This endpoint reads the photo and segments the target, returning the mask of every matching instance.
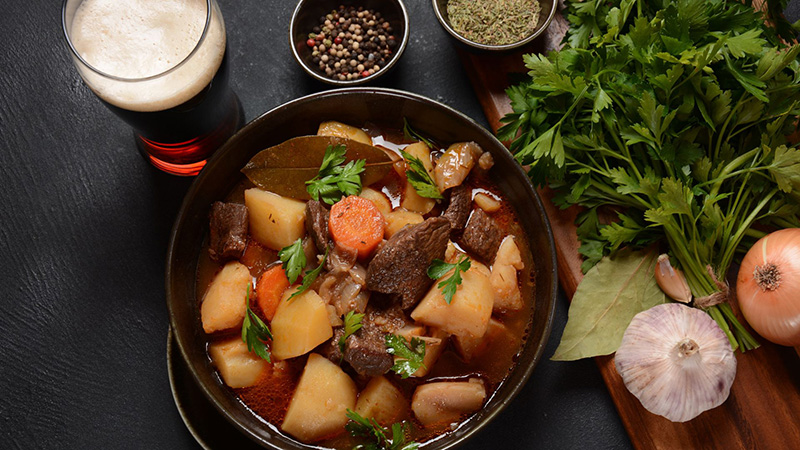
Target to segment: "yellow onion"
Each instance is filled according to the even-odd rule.
[[[737,280],[737,298],[743,314],[753,329],[766,339],[778,344],[790,346],[800,345],[800,228],[791,228],[774,232],[760,239],[747,253],[742,262]]]

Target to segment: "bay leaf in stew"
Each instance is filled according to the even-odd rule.
[[[392,159],[387,152],[379,148],[349,139],[330,136],[301,136],[286,141],[278,145],[263,150],[254,156],[241,170],[256,186],[283,196],[304,200],[310,199],[305,182],[312,179],[317,175],[326,150],[329,146],[346,145],[346,161],[362,159],[366,160],[365,170],[362,176],[362,186],[367,186],[382,179],[392,168]]]

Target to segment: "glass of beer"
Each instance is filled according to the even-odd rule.
[[[108,108],[134,129],[138,148],[154,166],[168,173],[179,175],[196,175],[213,152],[227,140],[242,124],[243,117],[239,100],[229,87],[225,26],[216,0],[64,0],[62,12],[62,24],[72,58],[83,80]]]

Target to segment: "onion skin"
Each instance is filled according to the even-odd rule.
[[[791,228],[773,232],[759,240],[747,253],[742,262],[737,279],[737,297],[740,308],[747,321],[755,331],[765,338],[777,344],[789,346],[800,346],[800,228]],[[756,271],[769,267],[773,264],[779,276],[771,286],[757,280]]]

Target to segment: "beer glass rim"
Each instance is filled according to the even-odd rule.
[[[77,58],[82,65],[101,76],[118,81],[129,82],[138,82],[152,80],[168,74],[176,70],[182,66],[198,52],[200,47],[207,35],[211,23],[213,0],[205,0],[207,8],[206,19],[202,33],[191,52],[177,64],[162,72],[145,77],[135,78],[122,77],[110,74],[96,68],[83,58],[74,46],[70,37],[67,21],[67,5],[72,1],[78,1],[81,3],[87,0],[64,0],[62,6],[61,22],[65,40],[73,56]]]

